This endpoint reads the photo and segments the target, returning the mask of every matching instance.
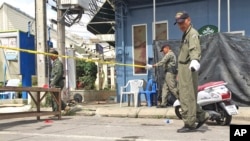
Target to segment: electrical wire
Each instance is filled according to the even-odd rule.
[[[73,16],[75,11],[76,10],[72,11],[70,8],[67,12],[66,10],[65,18],[65,22],[69,24],[71,26],[76,23],[80,22],[80,21],[82,17],[83,12],[84,14],[84,10],[82,9],[78,10],[77,16],[75,17]]]
[[[71,26],[76,23],[80,22],[80,21],[82,17],[82,13],[83,15],[84,11],[82,8],[75,10],[77,9],[72,9],[68,8],[63,15],[64,17],[64,21],[67,25]],[[52,7],[56,7],[50,3],[49,0],[47,0],[47,5],[51,6],[52,9],[53,9]],[[52,0],[56,3],[57,3],[57,0]],[[77,16],[74,16],[75,15]]]

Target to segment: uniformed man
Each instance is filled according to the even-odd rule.
[[[185,132],[191,132],[202,126],[209,118],[209,114],[201,109],[201,108],[197,103],[197,99],[198,77],[198,71],[200,67],[201,50],[200,46],[199,35],[197,31],[192,27],[191,20],[188,13],[184,11],[176,12],[175,20],[176,20],[175,24],[177,24],[180,30],[183,32],[182,41],[178,58],[178,83],[179,97],[181,105],[182,111],[182,118],[184,122],[184,127],[176,131],[180,133]],[[197,125],[194,123],[198,121]]]
[[[176,78],[177,71],[176,68],[176,57],[169,44],[162,44],[164,45],[160,48],[162,49],[159,51],[164,53],[164,56],[161,61],[160,61],[153,65],[153,67],[163,66],[164,68],[165,75],[164,78],[164,82],[162,88],[162,99],[161,104],[157,106],[157,108],[161,108],[169,106],[168,103],[167,98],[170,91],[177,99],[178,97],[178,92]]]
[[[54,49],[50,49],[49,53],[54,54],[55,54],[55,56],[51,55],[50,58],[52,61],[51,71],[50,76],[50,87],[54,87],[63,89],[64,85],[63,74],[64,74],[63,65],[62,63],[56,55],[58,55],[58,52]],[[69,108],[63,100],[60,101],[62,101],[61,105],[61,109],[67,111],[69,110]],[[57,111],[57,105],[53,98],[52,99],[52,109],[53,111]]]

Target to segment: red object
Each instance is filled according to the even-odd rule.
[[[224,81],[217,81],[213,82],[209,82],[202,85],[198,86],[198,91],[201,91],[208,87],[221,85],[225,83]]]
[[[222,99],[224,100],[229,99],[231,99],[231,94],[232,93],[229,92],[221,94]]]
[[[49,88],[49,85],[48,84],[44,84],[43,87],[44,88]]]
[[[53,121],[48,119],[47,119],[43,122],[46,123],[53,123]]]

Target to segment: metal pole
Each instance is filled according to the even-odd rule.
[[[221,22],[221,0],[218,0],[218,32],[220,32]]]
[[[46,60],[47,58],[47,75],[48,79],[47,82],[49,85],[50,81],[50,74],[51,64],[51,60],[49,56],[47,56]],[[48,30],[48,39],[50,43],[51,41],[51,37],[50,33],[51,27],[49,27]],[[49,52],[50,46],[47,44],[48,45],[47,52]]]
[[[156,13],[155,6],[156,8],[155,4],[155,0],[153,0],[153,41],[154,41],[156,37],[155,33],[156,35],[155,31],[155,27],[156,17]]]
[[[49,43],[51,41],[51,37],[50,33],[51,27],[48,27],[48,37]]]
[[[68,63],[69,59],[67,58],[65,58],[65,86],[66,90],[65,90],[68,94],[69,90],[69,74]],[[65,52],[65,53],[68,57],[69,55],[68,51],[70,50],[66,49]],[[67,97],[68,99],[70,98],[68,97]]]
[[[28,24],[28,37],[30,37],[31,24],[31,21],[29,21]]]
[[[124,15],[123,14],[124,10],[123,12],[124,8],[123,10],[123,5],[121,5],[121,29],[123,30],[121,38],[122,44],[122,48],[123,52],[121,53],[123,53],[122,58],[123,56],[123,64],[126,64],[125,51],[126,51],[125,48],[125,39],[124,35],[125,37],[124,33],[125,35],[124,26],[124,16],[123,18]],[[123,66],[124,72],[124,86],[126,83],[126,66],[125,65]]]
[[[228,16],[228,32],[230,32],[230,0],[227,0],[227,4]]]

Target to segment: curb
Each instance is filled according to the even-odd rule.
[[[117,117],[126,118],[124,117],[133,118],[156,118],[160,119],[163,118],[174,119],[178,119],[178,118],[175,114],[174,107],[166,108],[159,108],[161,109],[154,107],[136,107],[138,108],[132,107],[83,107],[81,111],[77,111],[76,114],[76,115],[83,116],[91,116],[110,117]],[[240,107],[239,110],[239,114],[237,115],[233,115],[233,119],[246,120],[250,120],[250,107]]]
[[[94,113],[98,116],[111,117],[128,117],[135,118],[137,117],[138,109],[136,108],[97,108],[96,113]]]
[[[239,112],[238,115],[233,115],[233,119],[248,120],[249,122],[250,118],[250,107],[239,107],[238,112]]]
[[[140,108],[122,107],[123,108],[117,107],[107,107],[105,108],[84,108],[80,111],[76,112],[76,115],[83,116],[91,116],[110,117],[119,117],[126,118],[124,117],[135,118],[165,118],[178,119],[175,114],[174,109],[175,108],[163,108],[159,109],[154,107],[150,108]]]

